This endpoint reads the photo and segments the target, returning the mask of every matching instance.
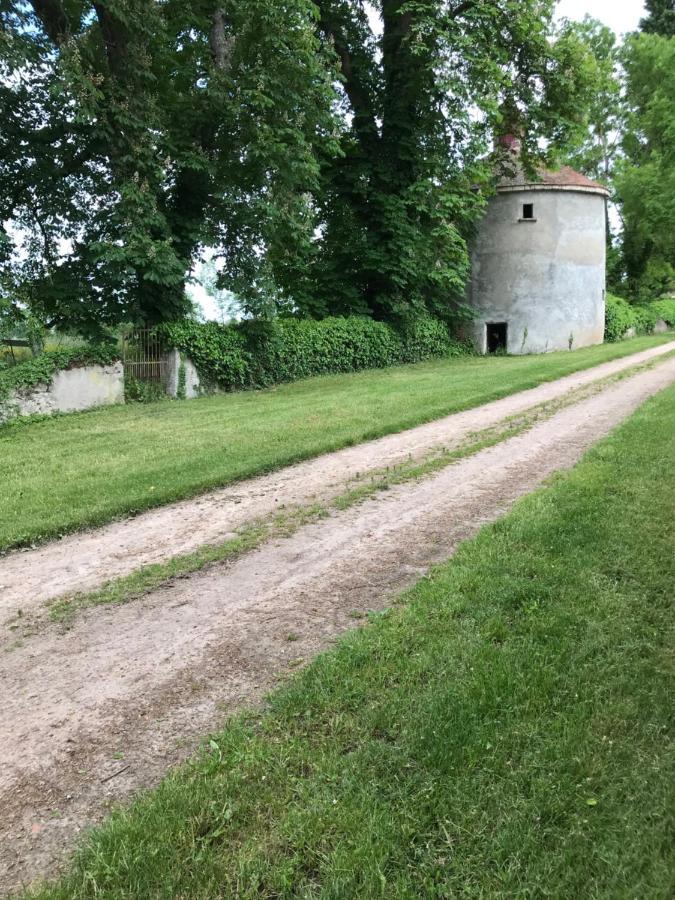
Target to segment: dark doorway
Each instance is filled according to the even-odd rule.
[[[506,352],[507,346],[507,323],[486,323],[487,339],[487,353]]]

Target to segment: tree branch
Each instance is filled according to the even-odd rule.
[[[102,34],[109,69],[112,74],[117,74],[121,71],[126,49],[126,37],[123,26],[111,15],[105,4],[94,2],[93,5]]]
[[[63,44],[72,32],[77,29],[79,22],[74,23],[70,21],[63,4],[60,0],[31,0],[31,6],[34,13],[42,25],[49,38],[58,45]]]
[[[209,37],[209,42],[215,66],[218,70],[226,74],[230,71],[232,64],[232,60],[234,45],[234,38],[232,34],[228,34],[227,27],[230,23],[225,10],[220,8],[213,13],[213,22]]]
[[[476,0],[464,0],[466,1],[461,3],[449,12],[449,17],[453,19],[457,18],[466,12],[474,6],[475,6]]]
[[[362,144],[369,148],[379,139],[372,97],[366,81],[362,78],[354,61],[344,29],[331,7],[330,0],[317,0],[317,5],[320,13],[319,26],[326,36],[332,39],[334,47],[339,59],[346,93],[354,113],[354,130]]]

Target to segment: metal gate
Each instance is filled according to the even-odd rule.
[[[167,382],[168,366],[165,343],[161,335],[157,334],[154,329],[146,328],[133,330],[123,335],[123,360],[125,373],[140,381],[153,382],[166,386]]]

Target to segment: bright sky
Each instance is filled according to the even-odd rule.
[[[640,19],[644,14],[644,3],[640,0],[559,0],[557,7],[557,17],[564,17],[574,20],[582,20],[586,14],[601,21],[612,29],[619,36],[636,29]]]

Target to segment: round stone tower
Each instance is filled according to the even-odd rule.
[[[468,298],[476,317],[469,327],[477,350],[483,353],[504,350],[511,354],[534,353],[571,349],[603,342],[605,285],[605,207],[608,190],[567,166],[555,172],[540,172],[538,181],[527,180],[516,160],[517,147],[513,148],[516,173],[500,180],[496,193],[490,200],[472,247],[472,274]]]

